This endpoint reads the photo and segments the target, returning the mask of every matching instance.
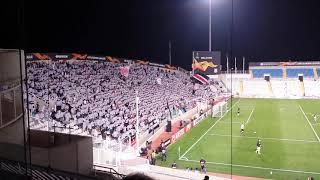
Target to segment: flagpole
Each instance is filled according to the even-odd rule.
[[[139,105],[138,107],[139,102],[138,91],[136,91],[136,99],[135,97],[136,101],[136,140],[137,150],[139,153]]]
[[[237,73],[237,58],[235,56],[235,62],[234,60],[235,66],[235,73]]]
[[[211,46],[212,46],[211,41],[211,20],[212,22],[211,17],[211,7],[212,9],[211,5],[211,3],[212,5],[211,0],[209,0],[209,49],[210,53],[212,49]]]
[[[226,68],[227,66],[227,75],[229,72],[229,60],[227,59],[229,59],[227,55],[226,57],[227,63]]]
[[[245,63],[245,57],[243,55],[243,73],[244,75]]]
[[[171,65],[171,41],[169,41],[169,65]]]
[[[194,50],[192,53],[192,76],[194,73],[194,67],[193,67],[195,62],[194,61]]]

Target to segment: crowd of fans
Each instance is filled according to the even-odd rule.
[[[108,62],[88,61],[29,61],[27,65],[29,104],[30,114],[37,119],[42,119],[49,120],[51,125],[69,127],[76,127],[89,134],[96,135],[101,134],[104,139],[107,136],[118,139],[134,136],[136,132],[136,97],[139,97],[139,132],[146,132],[158,127],[161,122],[169,118],[171,112],[183,112],[195,106],[193,99],[197,98],[208,99],[212,98],[222,91],[220,85],[215,83],[211,86],[200,85],[195,89],[194,84],[190,79],[189,75],[178,71],[171,71],[161,68],[145,65],[130,65],[128,76],[121,75],[119,68],[125,66],[124,64],[113,64]]]

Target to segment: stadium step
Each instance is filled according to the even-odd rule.
[[[318,79],[318,73],[316,68],[313,68],[314,76],[315,79]]]
[[[283,79],[286,79],[287,75],[286,70],[285,68],[282,68],[283,73],[282,73],[283,75]]]
[[[267,82],[268,90],[271,96],[272,94],[273,96],[273,91],[272,86],[270,81],[265,81]]]
[[[302,81],[300,81],[301,95],[304,96],[305,96],[305,91],[304,82]]]
[[[240,97],[243,93],[243,81],[241,79],[239,86],[240,86],[239,89],[240,89],[239,93]]]

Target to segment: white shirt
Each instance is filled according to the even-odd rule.
[[[241,129],[244,129],[244,124],[241,124]]]

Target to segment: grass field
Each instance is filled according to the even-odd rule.
[[[320,100],[289,100],[267,99],[233,99],[233,103],[228,108],[232,107],[232,112],[228,111],[222,118],[207,118],[186,134],[179,141],[168,147],[168,157],[166,162],[156,161],[159,166],[170,166],[175,160],[179,168],[184,169],[187,167],[199,168],[199,159],[204,158],[207,162],[207,170],[210,172],[275,179],[307,179],[310,175],[316,179],[320,179],[320,118],[316,123],[312,117],[312,113],[316,112],[320,115]],[[255,154],[256,144],[258,138],[262,139],[262,144],[261,155]],[[241,136],[240,129],[240,122],[245,123],[245,133]],[[239,106],[241,110],[240,116],[237,116],[236,111]],[[179,147],[180,149],[180,158],[179,155]]]

